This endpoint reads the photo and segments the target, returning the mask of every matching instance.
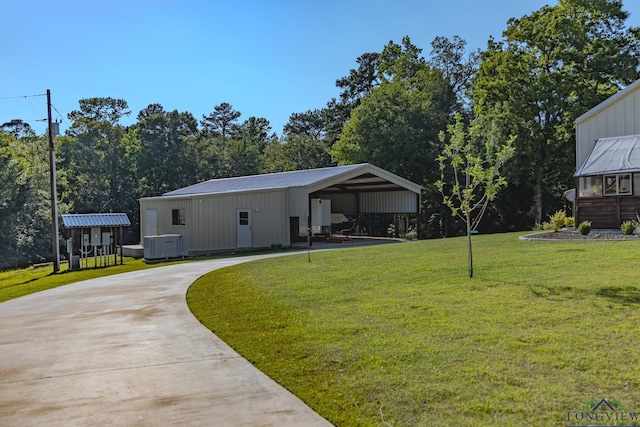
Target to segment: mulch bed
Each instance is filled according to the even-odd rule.
[[[614,240],[618,241],[629,240],[640,240],[640,237],[636,235],[624,235],[620,232],[592,230],[586,237],[575,230],[561,230],[557,232],[547,231],[523,236],[523,238],[531,240]]]

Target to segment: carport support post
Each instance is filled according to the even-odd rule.
[[[417,240],[421,240],[421,199],[420,194],[416,194],[416,199],[417,207],[416,214]]]
[[[308,247],[312,246],[312,212],[311,193],[308,198],[308,204],[309,214],[307,217],[307,231]]]

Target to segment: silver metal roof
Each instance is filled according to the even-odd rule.
[[[640,172],[640,135],[631,135],[629,136],[602,138],[598,139],[591,151],[575,174],[575,176],[584,176],[629,172]]]
[[[61,214],[64,227],[67,228],[86,228],[95,227],[130,226],[131,224],[126,214],[124,213],[97,213],[93,214]]]
[[[404,189],[420,193],[421,186],[368,163],[297,171],[247,176],[230,178],[214,179],[165,193],[161,197],[176,197],[208,194],[208,195],[228,193],[280,189],[296,187],[306,187],[313,191],[339,185],[341,190],[363,191],[400,189]]]

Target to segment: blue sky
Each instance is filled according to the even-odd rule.
[[[182,0],[64,1],[21,0],[4,3],[0,13],[0,49],[3,58],[0,68],[0,123],[16,118],[28,121],[38,133],[43,133],[46,125],[36,120],[46,118],[46,97],[25,97],[52,91],[53,117],[62,120],[62,131],[70,125],[66,113],[78,108],[78,100],[91,97],[109,97],[126,99],[132,113],[122,124],[134,123],[137,113],[151,103],[161,103],[165,109],[191,112],[198,120],[226,101],[242,114],[240,122],[252,116],[267,118],[278,135],[292,113],[324,107],[329,100],[339,94],[334,82],[356,66],[355,59],[365,52],[379,52],[391,40],[399,43],[406,34],[428,57],[431,41],[437,36],[460,36],[467,40],[469,49],[484,48],[490,35],[500,39],[508,19],[528,14],[546,4],[555,4],[555,0],[357,0],[201,1]],[[640,27],[640,1],[624,0],[624,8],[631,13],[628,24]]]

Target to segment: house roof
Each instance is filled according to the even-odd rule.
[[[640,79],[631,84],[625,88],[621,90],[586,112],[575,119],[575,124],[580,123],[586,120],[604,110],[621,99],[630,94],[640,87]]]
[[[306,187],[311,192],[322,190],[326,192],[332,188],[336,191],[375,191],[408,190],[420,194],[421,186],[368,163],[361,164],[297,171],[266,174],[228,178],[214,179],[165,193],[161,197],[188,197],[198,195],[210,195],[240,192],[260,191],[300,187]]]
[[[601,138],[597,140],[594,146],[574,176],[585,176],[626,172],[640,172],[640,135],[625,136],[605,138]]]
[[[126,214],[124,213],[96,213],[92,214],[61,214],[64,227],[67,228],[79,228],[123,226],[130,226],[131,224]]]

